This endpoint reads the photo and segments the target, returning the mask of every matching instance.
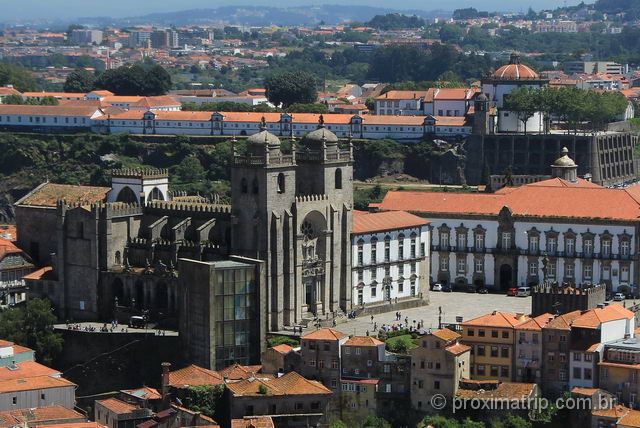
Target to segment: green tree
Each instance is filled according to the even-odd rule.
[[[2,102],[3,104],[14,105],[20,105],[25,104],[25,100],[21,95],[15,94],[11,94],[4,97],[3,98]]]
[[[52,96],[44,96],[40,102],[40,105],[47,105],[51,106],[54,105],[58,105],[59,103],[58,99]]]
[[[166,94],[172,87],[171,75],[161,66],[156,64],[152,65],[141,65],[137,64],[132,66],[123,66],[116,69],[108,70],[101,74],[96,80],[95,87],[101,89],[105,89],[110,91],[117,95],[134,96],[134,95],[149,96],[153,96]]]
[[[272,104],[286,108],[296,103],[307,104],[313,103],[317,100],[316,80],[314,76],[307,72],[299,71],[297,72],[290,72],[274,75],[265,80],[265,86],[267,98]]]
[[[64,92],[81,93],[85,93],[89,92],[93,90],[96,82],[95,76],[90,72],[85,69],[78,69],[68,75],[64,85]]]
[[[390,423],[384,419],[380,417],[370,415],[365,418],[365,419],[362,423],[361,428],[392,428]]]
[[[329,426],[329,428],[348,428],[348,426],[342,421],[338,419],[331,422],[331,423]]]
[[[455,43],[461,40],[464,33],[463,28],[455,24],[446,24],[441,27],[439,32],[440,40],[444,43],[453,42]]]
[[[418,423],[418,428],[434,427],[437,428],[460,428],[460,423],[456,419],[450,418],[441,415],[425,416],[419,424]]]
[[[187,156],[175,167],[173,172],[176,176],[176,181],[183,184],[201,182],[205,177],[205,170],[196,156]]]
[[[216,411],[220,403],[221,398],[224,391],[224,387],[220,385],[203,385],[201,386],[191,386],[186,389],[185,394],[185,406],[190,409],[201,413],[209,417],[214,417]]]
[[[12,85],[17,90],[21,92],[35,91],[39,89],[39,86],[34,78],[29,71],[22,67],[7,63],[0,63],[0,86]]]
[[[288,107],[285,111],[292,113],[306,113],[325,114],[329,113],[327,105],[323,103],[315,103],[309,104],[295,103]]]
[[[45,365],[50,365],[62,349],[63,341],[61,335],[55,332],[53,328],[56,319],[49,301],[45,299],[32,299],[27,302],[26,307],[12,308],[0,313],[0,338],[34,349],[38,361]]]
[[[376,109],[375,108],[376,101],[374,97],[367,97],[366,101],[365,102],[366,107],[372,112]]]
[[[520,87],[513,90],[505,99],[505,107],[510,111],[515,112],[519,119],[523,124],[525,135],[527,132],[527,122],[535,113],[540,111],[541,105],[539,96],[540,92],[534,88],[526,87]]]

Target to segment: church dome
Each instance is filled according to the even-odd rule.
[[[302,144],[311,149],[322,149],[323,144],[331,151],[337,150],[337,146],[339,141],[338,137],[331,131],[325,128],[323,115],[320,115],[318,128],[315,130],[310,132],[303,137]]]
[[[562,156],[557,159],[556,160],[552,166],[555,167],[575,167],[576,165],[573,159],[571,159],[568,155],[568,149],[565,147],[563,147],[562,152]]]
[[[263,130],[259,132],[250,136],[246,140],[248,144],[262,145],[266,144],[271,145],[280,145],[281,143],[279,138],[275,135],[271,133],[266,130]]]
[[[280,146],[281,142],[279,138],[275,135],[271,133],[267,130],[267,126],[265,118],[263,116],[261,123],[259,132],[250,136],[246,140],[248,144],[258,145],[262,145],[267,144],[271,146]]]
[[[539,79],[539,75],[529,67],[520,63],[520,57],[515,52],[511,56],[510,63],[499,68],[493,75],[493,79],[514,80],[526,80]]]

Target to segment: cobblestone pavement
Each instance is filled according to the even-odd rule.
[[[366,335],[367,331],[372,335],[374,331],[374,326],[379,329],[383,324],[390,325],[402,323],[408,318],[409,324],[413,325],[413,321],[425,323],[423,329],[438,328],[439,308],[442,307],[442,323],[455,323],[457,315],[463,317],[464,322],[495,310],[514,313],[531,313],[531,297],[518,297],[494,294],[481,294],[458,292],[445,293],[441,292],[430,292],[430,305],[400,311],[402,321],[396,321],[395,316],[395,311],[374,315],[373,324],[370,316],[362,316],[352,320],[350,319],[339,323],[335,328],[347,334],[354,335]],[[311,331],[316,328],[311,326],[305,331]]]

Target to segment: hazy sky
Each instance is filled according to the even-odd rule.
[[[324,1],[312,0],[167,0],[116,0],[98,1],[76,0],[0,0],[3,12],[0,16],[0,20],[46,18],[72,18],[80,16],[107,16],[118,17],[133,16],[155,12],[165,12],[197,8],[217,7],[223,5],[248,5],[293,6],[309,4],[358,4],[383,7],[410,8],[429,10],[439,9],[450,10],[461,7],[475,7],[480,10],[525,10],[532,5],[534,9],[551,8],[566,4],[570,5],[580,3],[576,0],[513,0],[509,1],[499,0],[451,0],[447,1],[435,0],[397,0],[393,2],[386,0],[328,0]]]

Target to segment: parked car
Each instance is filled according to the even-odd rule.
[[[488,289],[485,287],[481,287],[477,289],[477,292],[480,294],[488,294]]]
[[[531,291],[530,287],[519,287],[516,296],[519,297],[527,297],[531,295]]]
[[[145,328],[146,324],[144,317],[140,316],[131,316],[129,322],[129,328]]]
[[[443,288],[442,284],[438,283],[435,283],[432,288],[432,291],[442,291]]]
[[[518,292],[518,289],[516,288],[509,288],[507,291],[507,296],[516,296]]]
[[[470,285],[468,286],[466,291],[469,293],[476,293],[477,291],[477,289],[475,285]]]
[[[445,285],[442,287],[442,291],[445,292],[451,292],[453,291],[451,286],[449,285]]]
[[[621,301],[625,300],[626,297],[624,293],[620,292],[614,294],[613,299],[615,301]]]

